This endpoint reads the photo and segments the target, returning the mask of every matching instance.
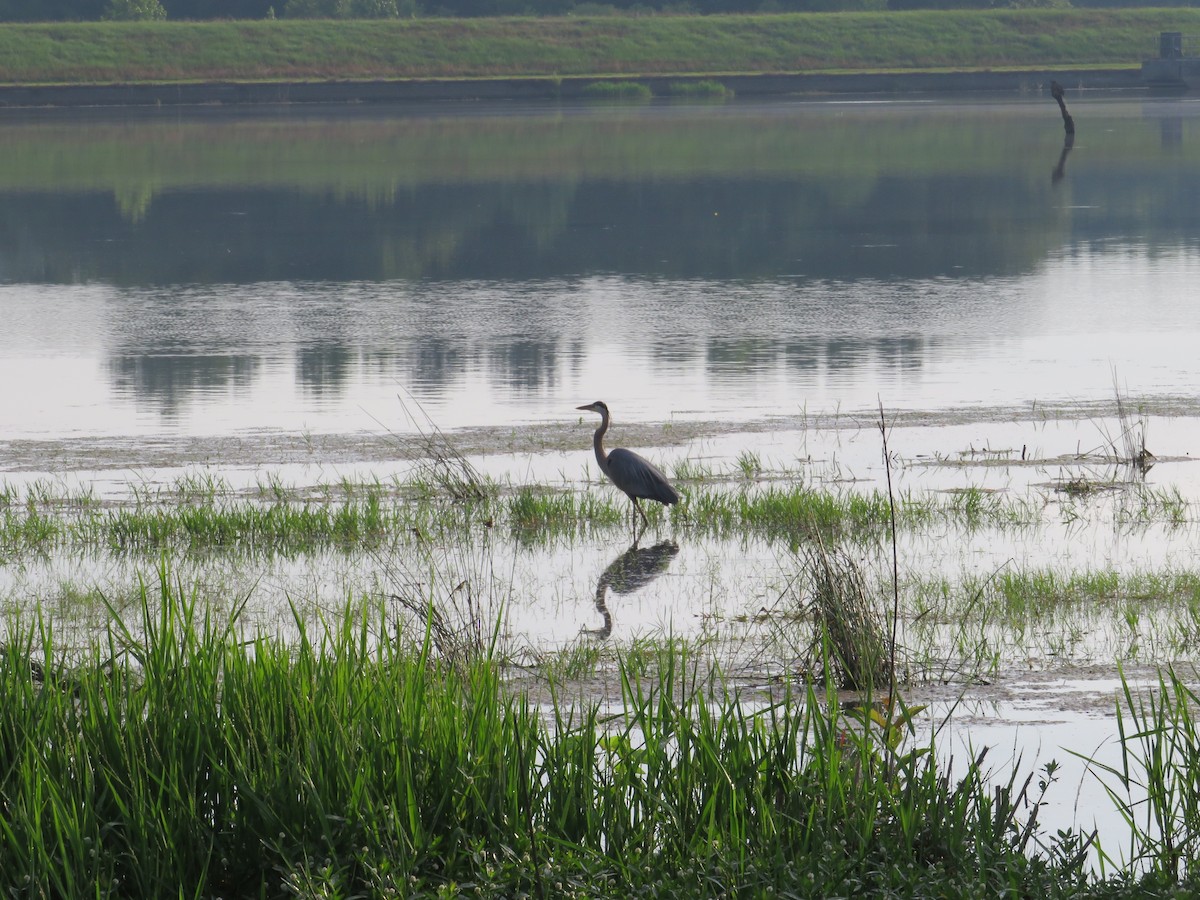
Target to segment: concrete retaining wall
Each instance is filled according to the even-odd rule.
[[[166,105],[384,102],[450,100],[576,99],[585,96],[585,88],[600,78],[523,78],[519,79],[397,80],[296,82],[149,84],[0,86],[0,106],[17,107],[143,106]],[[672,85],[688,81],[718,81],[740,96],[803,94],[853,94],[973,92],[1034,93],[1045,89],[1052,77],[1069,89],[1140,89],[1145,86],[1138,69],[1098,70],[936,73],[883,73],[836,75],[777,74],[722,76],[632,76],[622,79],[646,85],[657,96],[669,95]]]

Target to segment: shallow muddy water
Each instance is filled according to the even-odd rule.
[[[438,107],[58,114],[0,111],[0,380],[0,478],[17,513],[29,492],[91,497],[105,509],[126,509],[187,482],[219,481],[234,499],[276,484],[318,503],[322,486],[407,480],[449,447],[509,492],[524,484],[609,495],[589,451],[594,418],[575,407],[602,397],[615,413],[609,443],[642,449],[688,492],[757,493],[803,485],[842,496],[892,489],[897,498],[1001,503],[1004,515],[938,518],[900,528],[901,639],[914,680],[906,692],[941,715],[954,699],[953,741],[1016,748],[1026,768],[1066,747],[1087,753],[1114,735],[1115,668],[1193,662],[1200,653],[1200,600],[1185,592],[1142,588],[1193,573],[1200,515],[1200,306],[1200,102],[1079,96],[1071,104],[1079,135],[1067,150],[1055,104],[1033,96],[995,100],[791,101],[713,105]],[[221,610],[248,596],[247,620],[272,630],[343,609],[348,598],[429,595],[465,617],[500,615],[507,648],[522,661],[578,646],[627,647],[641,637],[681,636],[703,642],[742,684],[760,688],[796,673],[804,655],[802,549],[753,531],[707,532],[684,519],[656,524],[633,547],[625,529],[600,528],[534,540],[497,529],[389,544],[386,550],[246,556],[180,554],[171,571]],[[92,590],[124,606],[139,575],[153,579],[157,557],[95,551],[0,556],[0,600],[6,610],[46,609],[83,637],[103,616]],[[1049,583],[1108,573],[1116,590],[1015,599],[982,591],[1011,575]],[[850,545],[885,603],[890,591],[890,547],[879,535]],[[1090,800],[1056,807],[1055,827],[1089,819]],[[1078,766],[1063,769],[1068,798],[1087,777]],[[1148,470],[1127,460],[1144,445],[1155,457]],[[884,466],[881,406],[891,467]]]

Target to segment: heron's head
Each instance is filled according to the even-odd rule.
[[[580,410],[591,411],[598,413],[603,416],[607,416],[609,412],[606,404],[602,401],[596,401],[587,405],[576,407]]]

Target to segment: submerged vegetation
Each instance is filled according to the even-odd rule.
[[[503,527],[527,541],[622,529],[628,526],[628,500],[610,490],[579,492],[527,485],[513,488],[479,479],[470,482],[446,475],[434,481],[422,474],[403,482],[320,485],[301,491],[276,483],[261,486],[249,495],[238,494],[225,485],[188,480],[153,493],[139,491],[131,504],[114,507],[89,496],[72,497],[37,484],[22,493],[11,487],[0,489],[0,559],[56,550],[84,549],[123,552],[218,549],[255,553],[291,553],[316,547],[371,548],[402,541],[413,535],[465,535],[474,527]],[[735,533],[794,543],[817,535],[832,539],[877,537],[888,526],[890,512],[888,495],[878,490],[866,493],[795,485],[753,484],[730,490],[710,482],[683,486],[684,502],[666,511],[656,507],[646,510],[652,521],[703,536],[720,537]],[[906,495],[896,499],[897,522],[910,529],[941,523],[965,529],[1032,526],[1041,521],[1042,509],[1027,502],[973,489],[938,495]],[[1159,494],[1147,490],[1142,501],[1147,517],[1163,505]],[[1180,501],[1179,518],[1187,518],[1187,503]]]

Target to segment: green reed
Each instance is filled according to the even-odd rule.
[[[562,896],[829,894],[1054,895],[1079,878],[1077,863],[1026,852],[1034,823],[1018,821],[1028,785],[986,786],[979,762],[957,783],[938,771],[933,745],[905,746],[912,710],[893,718],[841,715],[836,698],[806,690],[743,698],[673,641],[635,668],[620,666],[622,702],[604,713],[593,703],[541,705],[506,687],[500,662],[486,654],[461,660],[438,659],[428,639],[401,630],[386,606],[367,605],[316,627],[296,618],[297,637],[243,633],[236,614],[215,618],[163,570],[156,589],[142,587],[140,611],[129,621],[114,617],[100,637],[82,651],[63,647],[47,621],[10,621],[0,664],[0,889],[11,896],[159,898],[163,891],[198,897],[535,895]]]
[[[1120,759],[1114,765],[1083,756],[1099,777],[1129,830],[1129,846],[1124,855],[1126,868],[1144,876],[1143,885],[1178,890],[1173,896],[1193,895],[1200,882],[1200,730],[1195,719],[1200,697],[1173,668],[1159,671],[1155,682],[1146,686],[1135,685],[1121,672],[1122,700],[1117,706]],[[1115,854],[1104,852],[1105,861],[1116,866]],[[1190,892],[1180,889],[1190,885]]]
[[[23,510],[4,509],[0,514],[0,559],[29,552],[41,552],[49,550],[61,539],[64,529],[64,524],[62,518],[33,507],[27,507]]]

